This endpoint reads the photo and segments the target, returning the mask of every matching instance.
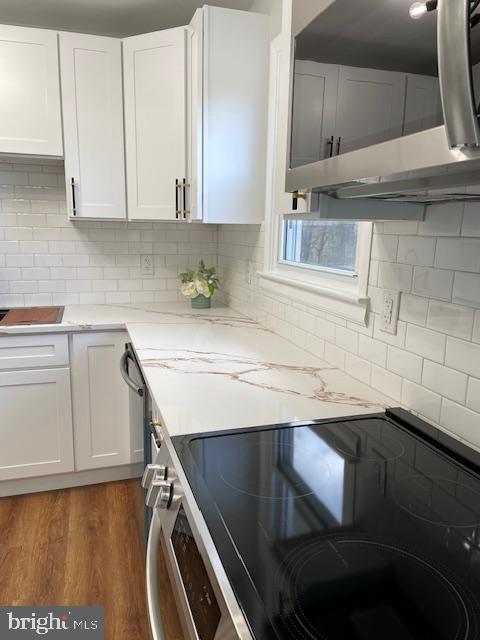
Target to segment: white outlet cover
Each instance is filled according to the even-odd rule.
[[[393,290],[383,290],[382,307],[380,319],[380,331],[394,335],[397,334],[399,312],[401,292]]]
[[[144,275],[154,275],[154,259],[152,255],[142,255],[141,258],[141,274]]]

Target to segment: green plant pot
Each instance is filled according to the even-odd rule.
[[[206,298],[203,294],[199,294],[198,296],[192,299],[191,300],[191,304],[193,309],[207,309],[211,308],[211,298]]]

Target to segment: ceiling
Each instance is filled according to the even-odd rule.
[[[120,37],[188,24],[196,9],[205,4],[247,10],[251,7],[254,0],[99,0],[0,0],[0,14],[2,23],[106,35],[116,36]]]
[[[417,21],[409,17],[409,8],[414,0],[336,0],[333,4],[308,26],[297,39],[296,54],[297,58],[344,65],[432,75],[437,75],[436,35],[437,12],[430,12]],[[473,31],[474,61],[478,61],[480,48],[480,25]]]

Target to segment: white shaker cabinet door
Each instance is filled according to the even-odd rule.
[[[178,216],[182,194],[180,189],[176,189],[176,181],[182,182],[186,177],[186,28],[180,27],[128,38],[123,41],[124,61],[124,91],[125,113],[128,214],[130,220],[176,220]]]
[[[72,340],[72,384],[75,450],[75,467],[77,471],[130,464],[142,458],[134,453],[140,449],[143,436],[141,424],[132,426],[134,430],[138,425],[138,433],[130,432],[129,405],[129,391],[120,374],[120,359],[125,347],[126,335],[122,332],[74,334]]]
[[[60,98],[60,85],[58,59],[58,37],[55,31],[0,25],[0,82],[2,97],[0,101],[0,153],[54,156],[63,156]]]
[[[70,372],[68,368],[15,371],[0,372],[0,480],[10,480],[74,471],[71,401]]]
[[[409,74],[407,77],[405,110],[403,134],[407,135],[439,126],[442,124],[443,117],[438,77]]]
[[[333,155],[336,126],[337,98],[339,75],[339,67],[334,65],[298,60],[295,65],[294,97],[293,106],[293,123],[291,149],[291,167],[293,168],[322,160]]]
[[[126,219],[126,211],[122,71],[121,42],[117,39],[87,35],[62,33],[60,37],[60,53],[65,154],[65,172],[69,215],[81,218],[104,218]]]
[[[363,148],[390,139],[402,136],[405,99],[406,76],[402,73],[362,68],[340,66],[337,110],[337,129],[334,154],[340,152],[344,153],[359,148]]]

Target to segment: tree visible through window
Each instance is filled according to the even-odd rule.
[[[337,221],[285,219],[283,225],[283,238],[281,260],[296,264],[340,271],[350,274],[356,272],[357,245],[358,233],[358,223],[350,221]]]

